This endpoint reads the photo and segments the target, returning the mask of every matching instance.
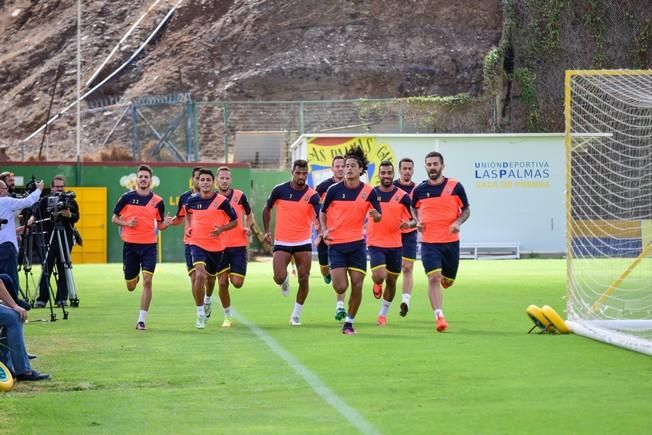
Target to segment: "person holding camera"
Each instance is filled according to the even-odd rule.
[[[40,201],[35,213],[35,222],[42,224],[42,231],[45,240],[49,242],[47,246],[47,257],[44,262],[46,267],[43,267],[39,283],[39,295],[36,301],[35,308],[44,308],[49,300],[49,287],[50,277],[56,263],[57,275],[57,289],[55,300],[57,305],[65,305],[68,297],[68,288],[65,271],[65,258],[61,258],[57,240],[51,236],[56,224],[60,223],[66,238],[69,258],[73,243],[73,236],[74,226],[80,218],[78,205],[73,194],[65,193],[65,178],[61,175],[56,175],[51,181],[51,193]],[[62,245],[62,249],[66,249],[66,245]]]
[[[16,212],[32,206],[37,203],[41,195],[44,185],[42,180],[35,184],[35,188],[28,196],[20,199],[10,197],[8,187],[5,182],[0,180],[0,273],[5,273],[11,277],[16,291],[20,288],[19,283],[17,266],[18,254],[18,246],[16,230],[15,215]],[[18,302],[18,294],[11,294],[15,301]]]

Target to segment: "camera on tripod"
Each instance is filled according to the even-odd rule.
[[[72,206],[72,202],[76,196],[75,192],[70,191],[70,192],[57,193],[53,193],[47,197],[46,211],[50,214],[53,221],[58,217],[63,210],[70,210]]]
[[[30,179],[26,184],[25,187],[27,194],[31,194],[33,192],[37,189],[37,183],[36,179],[34,175],[32,175]]]
[[[38,298],[31,301],[36,308],[45,308],[49,301],[51,320],[56,320],[56,316],[53,310],[53,306],[61,306],[64,320],[68,316],[66,299],[70,301],[70,306],[77,307],[79,303],[72,273],[72,261],[70,255],[71,249],[74,242],[74,225],[79,218],[78,206],[75,200],[76,196],[74,192],[64,192],[64,181],[63,176],[58,175],[52,178],[50,194],[42,197],[32,210],[33,214],[31,221],[32,225],[28,236],[24,238],[25,243],[24,269],[26,273],[31,273],[31,264],[33,260],[31,246],[37,246],[41,268],[41,275],[38,286]],[[25,186],[30,190],[36,181],[34,176]],[[56,284],[56,294],[50,281],[50,277],[54,277]]]

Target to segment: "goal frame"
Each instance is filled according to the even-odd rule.
[[[573,275],[572,204],[571,186],[572,172],[571,158],[572,148],[572,101],[571,86],[573,78],[577,76],[639,76],[643,75],[652,76],[652,70],[608,70],[601,69],[597,70],[567,70],[565,74],[564,91],[565,145],[566,153],[566,250],[567,298],[567,324],[573,333],[614,345],[622,347],[652,356],[652,342],[613,330],[617,328],[626,330],[647,329],[652,329],[652,320],[588,320],[579,322],[574,319],[573,308],[572,279]],[[594,308],[607,300],[615,287],[639,264],[641,259],[650,254],[652,245],[648,244],[643,249],[638,258],[634,259],[604,293],[593,304]]]

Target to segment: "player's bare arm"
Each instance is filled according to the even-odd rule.
[[[451,225],[449,229],[450,233],[456,233],[460,231],[460,228],[463,223],[470,217],[470,207],[465,207],[462,211],[460,215]]]
[[[177,216],[179,215],[172,216],[169,213],[165,216],[164,220],[165,224],[169,226],[176,226],[184,222],[184,216]]]
[[[137,218],[135,217],[129,220],[126,220],[117,215],[113,215],[112,218],[112,223],[117,224],[115,225],[126,227],[133,228],[137,226]]]
[[[327,225],[327,219],[326,215],[323,211],[319,213],[319,218],[321,233],[320,233],[323,240],[330,240],[330,238],[328,234],[329,231]]]
[[[237,220],[235,219],[222,226],[216,225],[215,225],[212,231],[209,233],[211,237],[216,237],[220,234],[224,232],[232,229],[236,227],[237,225]]]
[[[417,228],[419,224],[419,220],[417,218],[416,210],[414,207],[410,206],[409,213],[410,211],[411,219],[409,220],[401,223],[400,229],[403,230],[408,229],[412,229]]]
[[[252,212],[246,215],[245,218],[244,231],[247,236],[251,235],[251,226],[253,225],[254,221],[254,217],[253,210]]]
[[[271,218],[271,210],[266,205],[263,209],[262,213],[264,230],[264,238],[267,242],[271,243],[272,239],[271,238],[270,227],[269,229]]]

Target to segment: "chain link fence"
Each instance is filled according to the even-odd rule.
[[[82,161],[100,161],[123,160],[183,162],[204,161],[234,162],[237,157],[238,137],[247,133],[259,133],[263,138],[267,135],[283,142],[274,165],[282,167],[286,164],[288,146],[304,133],[482,133],[495,131],[495,112],[492,99],[472,98],[465,94],[448,97],[421,97],[401,99],[346,100],[328,101],[219,101],[197,102],[188,94],[171,94],[136,98],[129,102],[108,99],[95,101],[81,113],[80,147],[76,147],[76,116],[74,112],[68,112],[49,125],[44,134],[38,134],[9,153],[13,160],[75,160],[78,155]],[[270,166],[253,158],[244,158],[255,166]]]

